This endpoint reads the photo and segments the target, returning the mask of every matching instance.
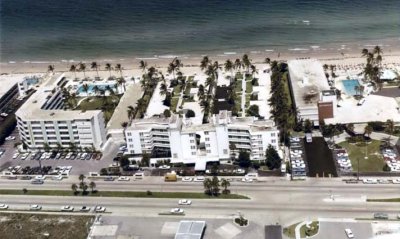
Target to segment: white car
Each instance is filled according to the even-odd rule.
[[[30,205],[30,210],[34,210],[37,211],[42,209],[42,206],[34,204],[32,205]]]
[[[347,228],[346,230],[345,228],[345,232],[347,236],[347,237],[351,239],[352,238],[354,238],[354,234],[353,234],[352,230]]]
[[[8,205],[4,204],[0,204],[0,210],[3,210],[8,209]]]
[[[199,176],[195,178],[194,181],[197,182],[204,182],[205,178],[204,176]]]
[[[18,158],[19,154],[17,151],[16,153],[14,153],[12,158],[14,159]]]
[[[375,179],[363,179],[363,183],[366,184],[376,184],[379,182]]]
[[[159,169],[168,169],[172,168],[168,165],[163,165],[159,166]]]
[[[45,180],[46,178],[45,174],[44,176],[38,175],[37,176],[36,175],[34,179],[41,180]]]
[[[400,179],[393,179],[392,182],[394,184],[400,184]]]
[[[180,208],[173,208],[169,211],[173,214],[183,214],[184,212],[184,210]]]
[[[192,200],[182,199],[178,201],[178,204],[181,205],[191,205],[192,202],[190,201]]]
[[[191,182],[193,179],[194,178],[188,177],[183,177],[182,180],[184,182]]]
[[[242,178],[242,182],[246,182],[251,183],[254,181],[252,178],[244,177],[246,178]]]
[[[96,206],[94,210],[97,214],[98,213],[105,212],[106,210],[106,208],[101,206]]]
[[[74,211],[74,207],[68,205],[66,206],[62,206],[61,209],[62,212],[73,212]]]
[[[53,175],[52,180],[60,181],[63,180],[63,176],[61,175],[56,175],[58,176],[54,176]]]
[[[116,180],[121,181],[130,181],[130,178],[129,177],[121,176]]]
[[[10,141],[10,140],[14,140],[17,138],[14,136],[9,136],[5,138],[5,140]]]

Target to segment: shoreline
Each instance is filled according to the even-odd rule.
[[[202,58],[205,55],[163,55],[165,56],[145,57],[115,58],[103,57],[96,59],[89,59],[80,61],[76,60],[44,61],[0,62],[0,72],[2,75],[13,74],[21,74],[42,73],[47,71],[48,65],[55,65],[55,72],[69,72],[69,67],[73,64],[77,64],[81,62],[87,63],[87,72],[92,72],[89,65],[92,61],[96,61],[100,66],[99,71],[105,71],[103,66],[107,63],[114,65],[118,63],[122,65],[124,70],[139,70],[139,61],[143,60],[147,62],[149,66],[154,66],[160,69],[165,69],[176,56],[182,61],[183,65],[182,71],[186,67],[198,67]],[[276,52],[273,50],[266,50],[265,52],[257,51],[252,51],[247,53],[253,64],[258,65],[264,63],[265,58],[269,57],[271,60],[286,61],[294,59],[309,58],[317,59],[324,64],[343,65],[351,65],[365,63],[365,58],[361,56],[361,49],[359,52],[347,50],[346,48],[331,52],[324,51],[317,48],[313,49],[298,48],[297,50],[282,52]],[[383,64],[400,64],[400,48],[383,48]],[[243,51],[227,52],[223,54],[208,54],[209,58],[222,64],[228,59],[233,61],[237,58],[241,58],[244,53],[238,53]],[[369,49],[374,47],[370,44]]]

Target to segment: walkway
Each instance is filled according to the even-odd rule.
[[[246,80],[244,77],[242,80],[242,93],[241,97],[242,97],[241,101],[242,117],[245,117],[246,113],[245,105],[246,101]]]

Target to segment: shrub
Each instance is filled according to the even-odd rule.
[[[371,121],[373,122],[368,122],[368,125],[372,127],[373,131],[384,131],[385,127],[385,123],[384,122],[376,121]]]
[[[153,195],[151,191],[149,190],[147,190],[146,195],[150,196]]]
[[[189,109],[186,113],[185,116],[188,118],[195,117],[195,112],[194,111]]]

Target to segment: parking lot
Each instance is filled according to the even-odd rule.
[[[373,234],[371,224],[370,222],[358,222],[352,221],[334,222],[320,221],[320,228],[318,234],[313,237],[316,239],[348,239],[344,229],[350,229],[353,233],[355,238],[372,238]]]

